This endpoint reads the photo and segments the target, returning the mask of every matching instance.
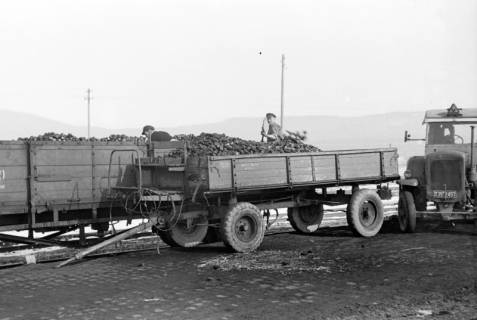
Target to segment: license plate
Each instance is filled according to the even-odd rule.
[[[448,199],[456,199],[457,197],[457,191],[447,191],[439,190],[435,190],[433,191],[433,195],[435,198]]]

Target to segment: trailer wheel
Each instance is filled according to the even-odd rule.
[[[416,226],[416,208],[413,194],[409,191],[401,191],[399,196],[398,209],[398,218],[400,230],[403,232],[407,232],[411,233],[415,232]]]
[[[371,237],[376,235],[381,229],[384,219],[384,210],[382,202],[377,193],[372,190],[362,189],[354,192],[347,207],[347,221],[353,232],[357,235],[365,237]]]
[[[322,221],[324,213],[322,203],[321,205],[300,207],[288,208],[288,219],[290,223],[294,230],[300,233],[307,234],[312,233],[317,231]]]
[[[152,231],[158,235],[160,235],[159,236],[163,242],[171,247],[179,247],[179,245],[172,240],[170,236],[168,231],[161,230],[158,228],[154,226],[153,225]]]
[[[172,225],[166,230],[158,230],[159,235],[164,242],[172,247],[182,247],[187,248],[196,246],[203,242],[207,234],[208,228],[208,222],[207,217],[203,216],[199,216],[201,217],[194,218],[189,227],[186,220],[181,220],[176,223],[172,222]]]
[[[255,250],[259,247],[263,240],[265,230],[262,216],[259,209],[255,206],[247,202],[243,202],[237,204],[228,211],[223,218],[221,227],[222,239],[225,245],[237,252],[250,252]]]

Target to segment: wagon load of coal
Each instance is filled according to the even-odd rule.
[[[178,135],[173,138],[175,139],[186,142],[188,153],[193,156],[213,156],[236,155],[258,154],[279,153],[289,153],[312,152],[321,151],[317,147],[304,143],[301,139],[296,136],[287,136],[280,140],[272,143],[268,143],[241,139],[236,137],[229,137],[224,134],[210,133],[202,133],[199,135]],[[179,156],[182,154],[183,150],[178,150],[170,155]]]
[[[51,132],[48,132],[37,136],[33,136],[21,138],[16,139],[22,141],[81,141],[77,137],[69,133],[68,134]]]
[[[48,132],[41,135],[21,138],[16,139],[22,141],[43,141],[66,142],[79,142],[90,141],[113,142],[125,142],[138,143],[145,142],[145,138],[141,137],[128,136],[123,134],[113,134],[107,137],[98,138],[94,137],[90,138],[81,137],[77,137],[70,133],[66,134],[62,133]]]
[[[108,137],[98,139],[100,140],[98,141],[109,142],[135,142],[133,143],[141,142],[145,142],[145,137],[141,137],[129,136],[122,134],[113,134]]]

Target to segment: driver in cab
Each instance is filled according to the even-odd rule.
[[[442,123],[434,124],[430,125],[429,130],[429,137],[430,139],[429,144],[455,144],[455,130],[453,125],[452,124]]]

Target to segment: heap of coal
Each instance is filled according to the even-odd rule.
[[[271,143],[260,142],[242,139],[235,137],[229,137],[224,134],[210,133],[202,133],[198,136],[192,135],[178,135],[173,138],[187,143],[187,150],[190,155],[199,156],[213,156],[236,155],[256,154],[279,153],[292,153],[313,152],[322,151],[314,146],[306,144],[298,136],[285,136],[282,140]],[[178,150],[171,155],[177,156],[182,154],[182,150]]]
[[[224,134],[210,133],[202,133],[199,135],[175,135],[173,139],[186,142],[188,154],[194,156],[215,156],[256,154],[277,153],[291,153],[314,152],[321,151],[317,147],[303,143],[305,136],[297,134],[291,134],[278,141],[272,143],[268,143],[241,139],[236,137],[229,137]],[[113,142],[126,142],[138,144],[145,143],[145,138],[117,134],[102,138],[91,138],[77,137],[71,134],[48,132],[41,135],[24,138],[17,138],[21,141],[43,141],[66,142],[81,142],[90,141]],[[179,149],[171,153],[171,156],[182,156],[183,150]]]
[[[22,138],[18,138],[19,141],[44,141],[67,142],[77,142],[90,141],[113,142],[127,142],[138,143],[145,142],[145,138],[141,137],[128,136],[123,134],[113,134],[108,137],[99,138],[91,137],[93,138],[77,137],[70,133],[67,134],[61,133],[48,132],[40,135]]]

